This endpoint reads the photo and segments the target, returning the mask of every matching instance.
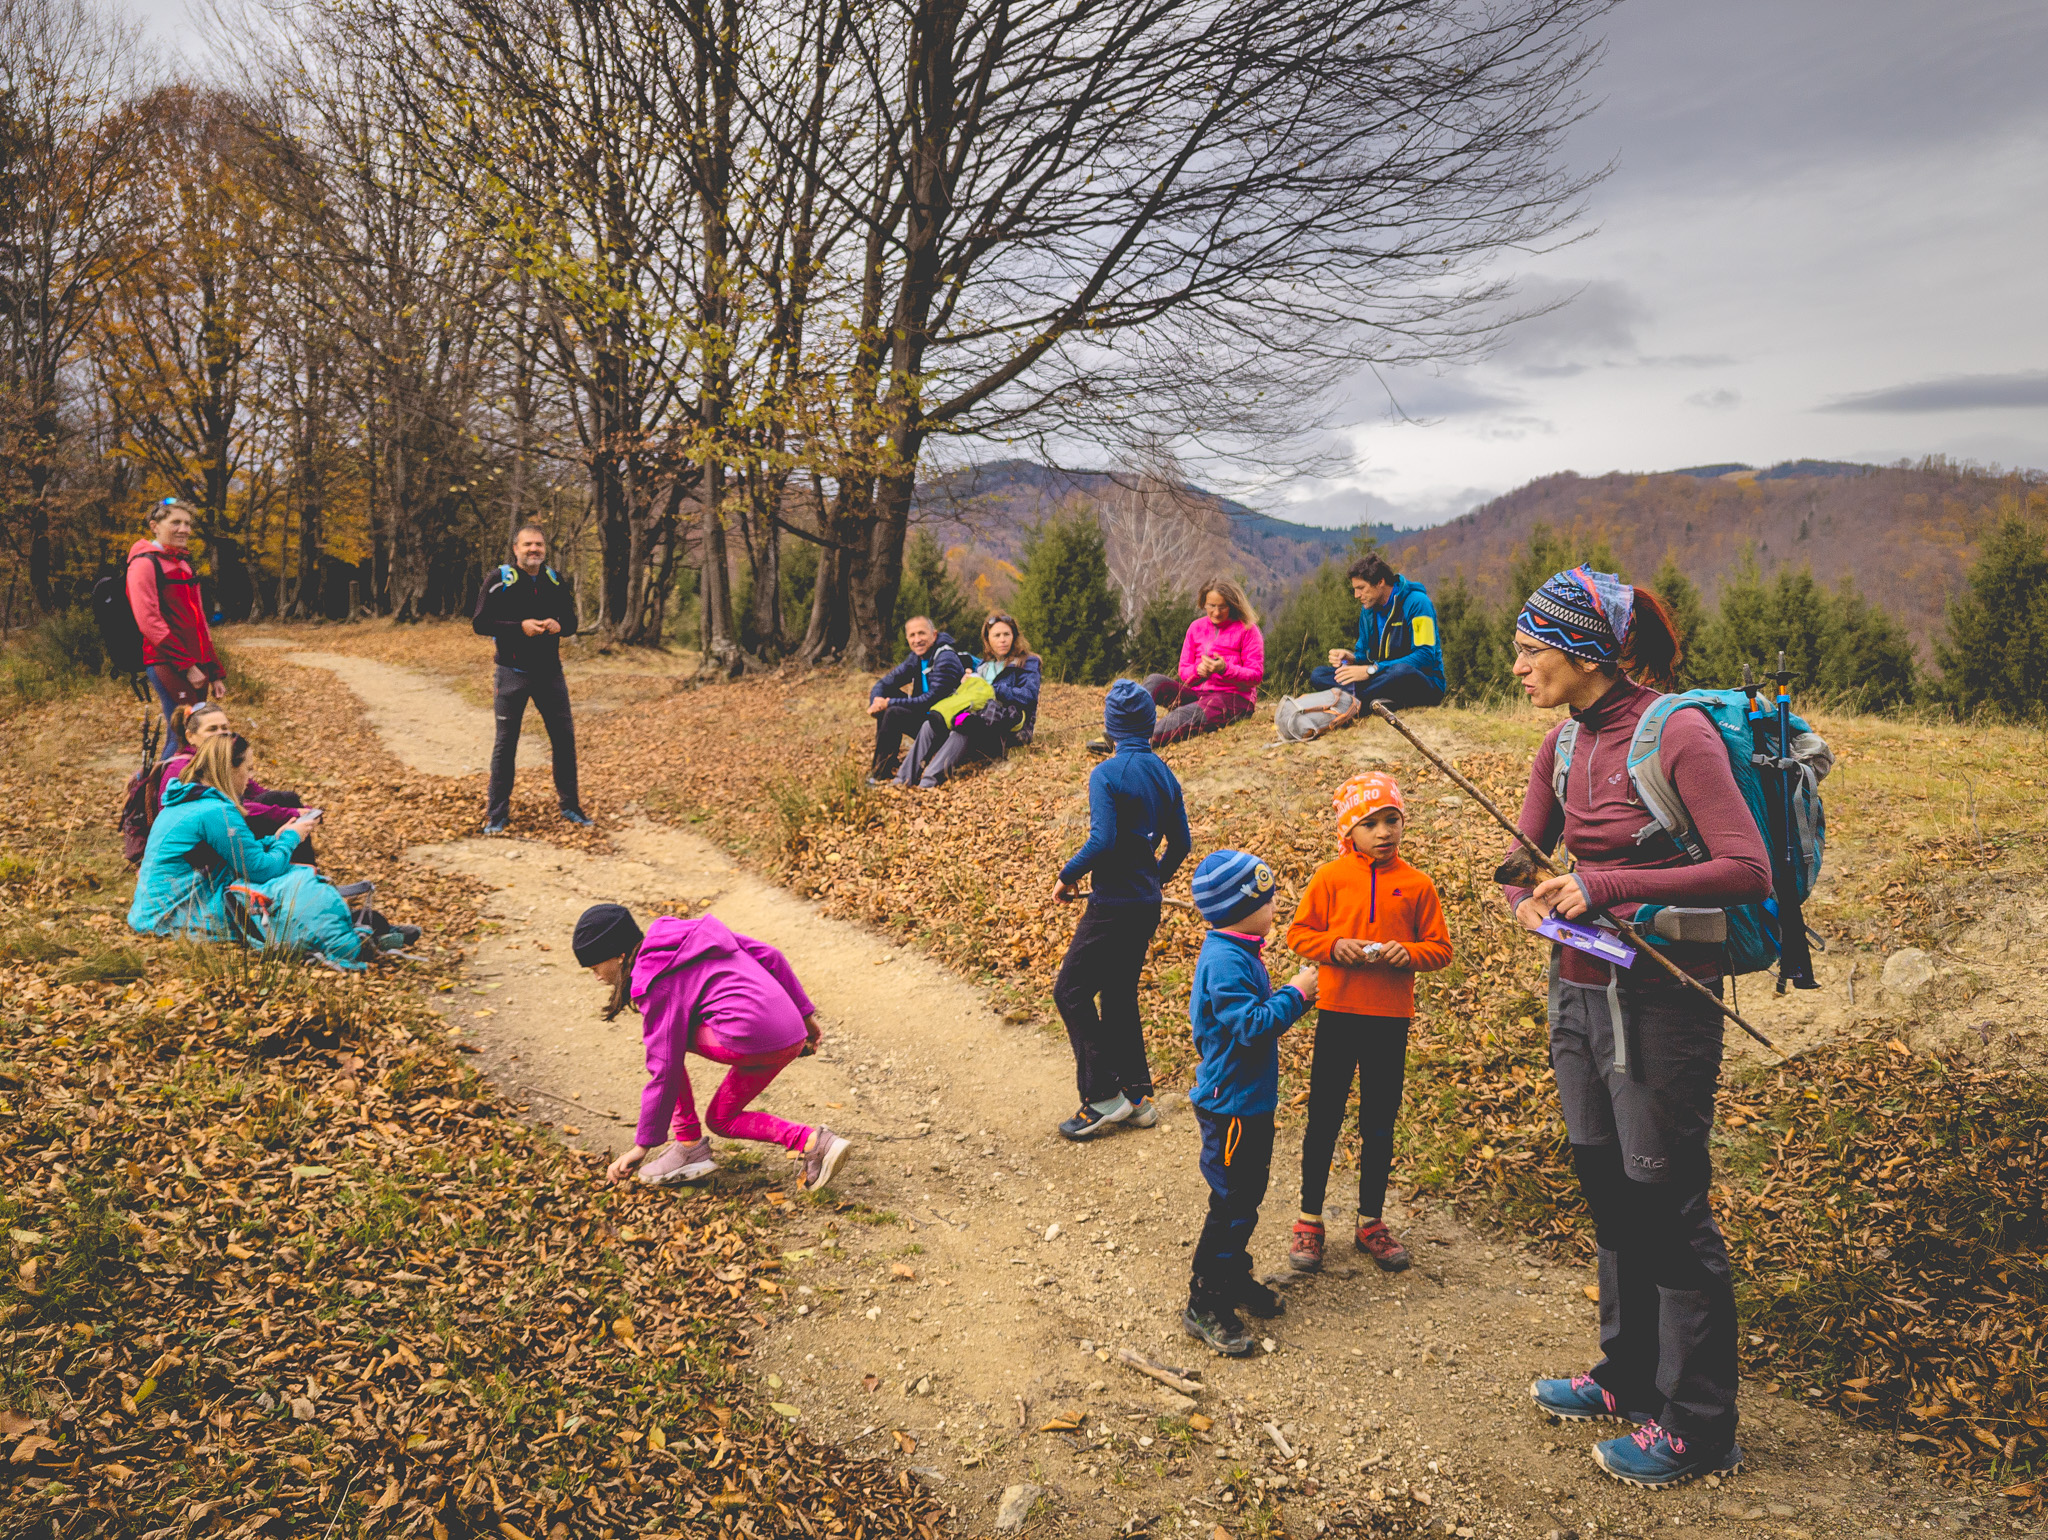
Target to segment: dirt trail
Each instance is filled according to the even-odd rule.
[[[989,1533],[1006,1487],[1039,1488],[1029,1533],[1100,1535],[1142,1519],[1152,1534],[1252,1534],[1278,1517],[1290,1533],[1376,1532],[1375,1513],[1460,1537],[1638,1535],[1674,1527],[1796,1540],[2007,1528],[1998,1499],[1943,1491],[1889,1442],[1753,1389],[1744,1402],[1748,1472],[1723,1484],[1652,1497],[1615,1486],[1591,1466],[1586,1448],[1614,1430],[1546,1427],[1526,1399],[1531,1377],[1582,1368],[1595,1347],[1589,1271],[1542,1262],[1439,1214],[1393,1215],[1418,1255],[1414,1271],[1385,1278],[1335,1244],[1328,1273],[1290,1288],[1286,1317],[1267,1326],[1266,1351],[1239,1363],[1213,1359],[1179,1332],[1189,1247],[1204,1206],[1192,1117],[1176,1099],[1157,1128],[1069,1147],[1051,1129],[1076,1099],[1064,1042],[997,1017],[972,983],[743,871],[721,849],[686,832],[639,823],[607,827],[613,850],[598,856],[510,838],[419,847],[414,856],[489,884],[488,930],[446,1010],[485,1072],[589,1147],[629,1144],[643,1075],[635,1017],[601,1022],[602,989],[574,967],[567,935],[580,908],[599,899],[705,910],[788,951],[827,1024],[822,1052],[791,1067],[763,1101],[779,1114],[854,1137],[835,1208],[798,1197],[779,1152],[720,1143],[724,1181],[789,1192],[784,1282],[754,1353],[762,1399],[791,1407],[816,1434],[896,1458],[957,1505],[963,1532]],[[298,654],[379,700],[375,719],[393,752],[425,771],[459,734],[487,743],[489,716],[417,676],[399,691],[387,666],[335,655]],[[1204,1432],[1170,1416],[1158,1387],[1113,1361],[1123,1344],[1201,1373]],[[1296,1189],[1297,1134],[1284,1131],[1256,1254],[1278,1266]],[[1329,1219],[1334,1239],[1349,1221],[1339,1172]],[[1060,1412],[1087,1413],[1076,1430],[1044,1431]],[[1263,1518],[1233,1501],[1248,1491],[1274,1505]],[[715,1080],[692,1060],[701,1105]]]

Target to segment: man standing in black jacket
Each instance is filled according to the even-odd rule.
[[[512,541],[516,565],[501,565],[490,574],[479,597],[472,628],[495,642],[494,696],[496,736],[491,760],[486,834],[506,831],[518,740],[528,700],[539,710],[551,743],[554,777],[562,818],[574,825],[591,824],[580,807],[573,722],[559,655],[559,638],[576,634],[578,623],[574,594],[558,573],[546,565],[547,536],[538,526],[524,526]]]
[[[965,663],[950,636],[939,631],[928,616],[911,617],[904,628],[911,655],[897,664],[873,684],[867,711],[876,719],[876,737],[869,785],[884,785],[895,773],[904,734],[916,736],[931,706],[952,694],[964,677]]]

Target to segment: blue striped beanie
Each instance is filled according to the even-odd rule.
[[[1197,866],[1192,881],[1194,905],[1213,928],[1223,928],[1255,912],[1272,899],[1277,884],[1271,867],[1252,853],[1225,848],[1208,854]]]

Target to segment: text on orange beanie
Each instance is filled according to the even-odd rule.
[[[1379,772],[1367,772],[1347,780],[1335,792],[1333,800],[1337,815],[1340,841],[1346,840],[1353,826],[1382,808],[1390,806],[1405,813],[1405,807],[1399,787],[1392,776]]]

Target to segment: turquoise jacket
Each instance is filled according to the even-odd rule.
[[[1440,692],[1446,688],[1437,615],[1427,589],[1408,578],[1397,576],[1385,608],[1362,608],[1353,650],[1357,661],[1379,663],[1378,678],[1402,671],[1418,672]]]
[[[291,864],[300,836],[289,828],[269,837],[256,837],[234,801],[213,787],[175,779],[167,786],[141,861],[127,923],[137,932],[217,941],[233,939],[225,907],[226,889],[234,882],[259,888],[271,898],[270,946],[319,954],[344,965],[358,960],[361,946],[344,899],[310,868]]]

